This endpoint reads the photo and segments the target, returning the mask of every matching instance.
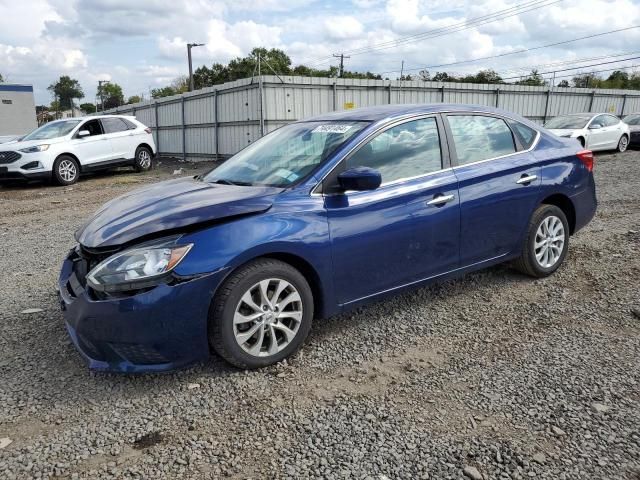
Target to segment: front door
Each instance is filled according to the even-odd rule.
[[[325,199],[332,243],[332,252],[336,291],[340,304],[347,304],[458,268],[459,204],[456,178],[448,166],[448,155],[442,141],[441,122],[435,115],[402,123],[386,129],[367,142],[345,160],[336,170],[365,166],[378,170],[382,177],[382,186],[373,191],[326,194]]]
[[[97,119],[87,121],[82,124],[70,142],[73,146],[73,150],[82,165],[91,165],[102,162],[111,160],[113,157],[113,153],[111,145],[107,137],[104,133],[100,121]],[[81,137],[77,133],[83,130],[89,131],[89,135]]]

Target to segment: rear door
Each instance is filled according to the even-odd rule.
[[[505,256],[519,248],[523,234],[538,200],[540,188],[540,168],[528,150],[536,143],[539,133],[524,124],[510,122],[501,117],[488,114],[454,113],[445,115],[452,165],[458,181],[461,218],[460,245],[460,266],[465,267]],[[513,131],[509,123],[515,124]]]
[[[605,119],[606,115],[599,115],[592,119],[588,126],[589,132],[589,137],[586,146],[588,148],[602,149],[607,147],[610,142],[609,138],[611,134],[607,129]]]
[[[133,136],[126,123],[122,119],[115,117],[101,118],[102,124],[106,135],[110,142],[113,150],[115,159],[127,159],[134,158],[131,147],[131,143]]]
[[[91,165],[102,162],[112,160],[114,156],[111,145],[102,128],[102,125],[98,119],[91,119],[83,123],[78,129],[71,140],[72,150],[76,155],[82,165]],[[78,132],[84,130],[89,131],[89,136],[79,137]]]
[[[618,118],[611,115],[603,115],[603,122],[604,126],[603,129],[606,134],[605,141],[606,139],[606,148],[615,149],[622,134],[622,122]]]
[[[437,115],[403,122],[379,132],[340,164],[322,185],[331,185],[341,170],[362,166],[373,168],[381,173],[382,185],[374,191],[325,193],[325,199],[332,243],[336,293],[341,304],[347,304],[455,269],[458,265],[460,213],[456,178],[450,167],[441,120]]]

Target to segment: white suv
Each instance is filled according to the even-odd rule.
[[[127,165],[133,166],[137,171],[145,171],[151,168],[156,149],[151,130],[131,116],[104,115],[79,118],[72,118],[54,121],[40,127],[18,141],[0,144],[0,181],[16,179],[37,180],[53,180],[61,185],[70,185],[77,181],[81,173]]]

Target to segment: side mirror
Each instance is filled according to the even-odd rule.
[[[593,124],[589,126],[589,129],[592,130],[597,130],[602,128],[602,126],[598,124]]]
[[[91,134],[89,130],[80,130],[77,135],[78,135],[79,139],[80,138],[86,137],[91,135]]]
[[[377,189],[381,184],[382,179],[379,171],[368,167],[357,167],[346,170],[338,175],[338,182],[343,191],[367,191]]]

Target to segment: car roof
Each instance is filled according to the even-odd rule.
[[[125,118],[129,120],[135,120],[135,117],[131,115],[119,114],[106,114],[102,115],[91,115],[80,117],[71,117],[54,120],[48,123],[63,121],[79,121],[92,119],[109,118]]]
[[[521,119],[521,117],[506,111],[496,108],[479,105],[463,104],[438,104],[399,104],[368,107],[322,114],[305,120],[306,121],[374,121],[391,120],[395,118],[411,115],[445,112],[471,112],[494,113],[514,118]]]

